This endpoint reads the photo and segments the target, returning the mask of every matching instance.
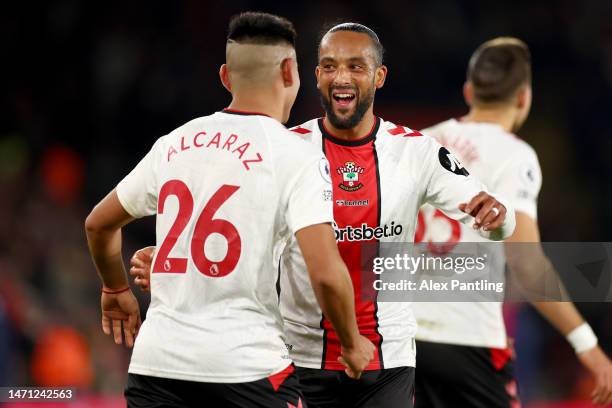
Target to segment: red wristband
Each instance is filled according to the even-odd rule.
[[[115,290],[108,289],[104,287],[102,288],[102,292],[106,294],[117,294],[122,293],[129,290],[130,288],[128,285],[126,288]]]

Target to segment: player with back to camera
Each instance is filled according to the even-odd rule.
[[[333,27],[324,34],[320,42],[316,75],[325,117],[311,120],[292,129],[295,134],[324,152],[330,163],[329,179],[334,190],[334,219],[339,250],[350,271],[355,291],[355,304],[360,332],[376,345],[376,356],[358,381],[348,378],[338,360],[343,349],[326,313],[320,309],[308,284],[306,270],[300,249],[294,241],[284,250],[280,264],[281,311],[284,318],[285,329],[304,395],[309,407],[371,407],[402,408],[412,406],[415,357],[414,339],[416,327],[410,304],[371,301],[361,293],[362,267],[367,268],[365,274],[374,274],[370,265],[361,265],[362,245],[389,242],[412,242],[418,210],[424,202],[431,203],[459,221],[472,224],[486,237],[506,238],[514,231],[514,210],[485,191],[485,187],[465,170],[450,153],[433,139],[375,116],[373,104],[376,91],[384,85],[388,69],[383,64],[383,48],[377,35],[369,28],[357,23],[344,23]],[[136,253],[133,272],[138,283],[146,287],[147,267],[151,249]]]
[[[125,395],[130,407],[174,406],[249,407],[299,407],[303,405],[294,366],[286,353],[276,285],[279,256],[284,244],[294,236],[304,256],[316,298],[342,340],[341,360],[348,375],[357,379],[374,354],[374,345],[358,333],[350,277],[337,249],[332,226],[331,187],[327,180],[328,164],[321,151],[297,138],[282,125],[288,118],[299,87],[294,28],[286,19],[263,13],[243,13],[231,19],[226,49],[226,61],[219,73],[224,86],[232,93],[232,101],[228,109],[190,121],[157,140],[150,152],[87,217],[86,230],[91,254],[104,285],[101,300],[103,330],[121,344],[123,335],[129,348],[136,337]],[[136,218],[156,214],[158,251],[152,270],[152,298],[146,321],[140,326],[139,307],[130,289],[121,256],[121,228]]]
[[[511,273],[523,288],[542,292],[537,282],[545,281],[558,283],[553,266],[542,250],[537,222],[537,198],[541,185],[541,172],[536,153],[529,145],[514,135],[524,123],[530,110],[532,97],[530,53],[526,44],[515,38],[501,37],[486,42],[479,47],[470,59],[464,91],[466,101],[470,108],[469,114],[459,120],[451,119],[424,130],[453,152],[492,190],[505,195],[516,210],[516,230],[503,247],[494,246],[497,255],[492,265],[502,277],[505,259]],[[512,371],[512,352],[507,343],[501,302],[476,302],[415,303],[415,312],[419,326],[417,337],[417,362],[419,370],[416,382],[416,407],[514,407],[520,404]],[[597,344],[597,338],[570,301],[532,301],[533,306],[573,345],[580,361],[596,377],[596,387],[592,394],[593,402],[604,405],[612,402],[612,367],[608,358]],[[431,243],[486,242],[481,236],[439,213],[431,206],[424,206],[419,216],[421,228],[416,234]],[[537,243],[532,245],[521,245],[516,243]],[[563,299],[567,299],[562,286]]]

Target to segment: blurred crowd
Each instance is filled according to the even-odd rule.
[[[532,52],[534,73],[534,108],[520,136],[533,145],[540,157],[544,179],[539,208],[539,221],[544,241],[611,241],[612,221],[612,3],[606,0],[515,2],[436,0],[420,1],[232,2],[182,1],[80,2],[76,0],[54,0],[42,3],[8,2],[0,15],[0,42],[4,51],[0,100],[0,385],[75,385],[85,392],[119,395],[125,382],[129,353],[101,333],[99,310],[100,284],[87,251],[83,228],[86,213],[147,153],[155,139],[190,119],[216,111],[229,104],[229,96],[218,81],[218,68],[224,60],[225,29],[230,15],[243,10],[263,10],[286,16],[294,22],[299,34],[298,49],[302,87],[289,124],[296,124],[321,114],[314,76],[318,35],[326,22],[352,20],[367,24],[378,33],[386,49],[385,61],[389,68],[388,82],[377,94],[376,114],[417,129],[466,112],[461,93],[468,57],[481,42],[498,35],[514,35],[528,42]],[[507,308],[508,323],[519,355],[518,374],[524,401],[588,399],[590,377],[580,369],[568,344],[528,307],[514,304]],[[600,337],[603,348],[612,353],[612,304],[579,304]],[[154,243],[153,219],[132,224],[123,232],[126,260],[135,249]],[[148,296],[139,294],[144,311]]]

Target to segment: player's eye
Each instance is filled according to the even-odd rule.
[[[334,69],[335,67],[331,64],[325,64],[324,63],[323,68],[326,71],[330,71]]]
[[[363,65],[357,64],[353,64],[349,67],[353,70],[361,70],[363,69]]]

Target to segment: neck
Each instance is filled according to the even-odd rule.
[[[481,122],[494,123],[499,125],[508,132],[514,131],[515,117],[515,113],[513,108],[505,107],[489,107],[485,108],[481,107],[472,107],[467,115],[463,117],[463,120],[467,122]]]
[[[373,128],[376,119],[373,113],[373,106],[371,106],[364,115],[362,119],[355,127],[348,129],[341,129],[337,128],[332,124],[327,116],[324,119],[325,126],[336,138],[347,140],[354,140],[359,139],[367,135]]]
[[[279,95],[259,89],[250,89],[248,90],[236,91],[232,93],[232,100],[228,108],[241,111],[254,112],[265,114],[282,123],[284,118],[284,110],[282,104],[282,99]]]

